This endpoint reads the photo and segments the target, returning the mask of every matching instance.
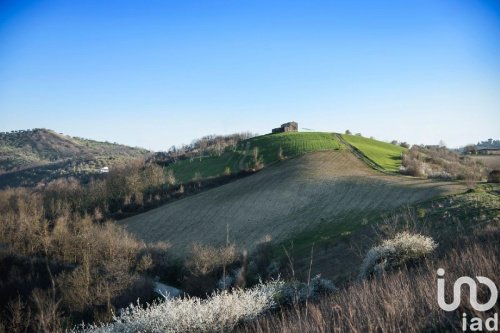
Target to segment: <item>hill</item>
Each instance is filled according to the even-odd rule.
[[[182,160],[170,165],[168,168],[173,170],[176,177],[179,182],[189,182],[195,177],[208,178],[220,176],[227,172],[233,173],[242,170],[251,168],[253,159],[254,149],[257,148],[259,157],[265,166],[275,163],[280,159],[280,147],[282,154],[281,158],[291,158],[309,152],[333,149],[341,149],[342,145],[334,134],[328,133],[304,132],[291,132],[285,133],[263,135],[240,141],[234,149],[228,149],[220,155],[208,156],[186,160]]]
[[[0,133],[0,187],[6,186],[33,185],[40,181],[47,180],[67,175],[80,176],[87,173],[92,173],[98,168],[116,164],[134,158],[146,156],[149,152],[145,149],[135,148],[113,143],[103,142],[67,136],[48,129],[34,129],[33,130],[6,132]]]
[[[167,241],[173,245],[172,252],[179,257],[185,256],[192,243],[211,244],[222,244],[225,240],[228,227],[230,240],[242,247],[252,251],[261,240],[269,236],[277,243],[292,239],[298,235],[302,235],[299,241],[303,241],[303,246],[310,246],[320,235],[322,240],[334,246],[340,237],[348,235],[365,224],[374,216],[408,204],[412,204],[462,190],[462,186],[455,183],[435,182],[400,176],[383,174],[369,167],[347,150],[331,150],[308,153],[301,156],[274,164],[253,175],[175,202],[121,221],[127,229],[146,241]],[[322,233],[316,232],[319,227]]]

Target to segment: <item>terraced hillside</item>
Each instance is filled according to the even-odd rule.
[[[323,227],[322,237],[328,237],[334,234],[347,234],[364,223],[365,218],[406,204],[410,204],[461,190],[462,186],[452,183],[436,182],[392,175],[385,175],[370,168],[347,150],[332,150],[310,153],[275,164],[253,175],[236,181],[163,206],[145,213],[126,219],[121,222],[127,229],[146,241],[166,241],[171,242],[173,255],[183,257],[193,242],[212,245],[223,243],[226,238],[226,231],[229,226],[230,239],[240,247],[252,250],[258,241],[267,235],[271,236],[275,242],[281,242],[318,227]]]
[[[309,152],[336,149],[341,149],[342,145],[333,133],[300,132],[284,133],[272,134],[255,137],[241,142],[234,150],[229,150],[225,152],[220,156],[214,156],[197,158],[190,160],[182,160],[169,166],[173,171],[176,177],[179,182],[187,182],[192,180],[196,176],[203,178],[217,177],[223,174],[227,168],[232,172],[237,172],[250,167],[253,156],[253,149],[257,147],[260,156],[266,166],[279,161],[278,155],[281,147],[283,157],[290,158]]]

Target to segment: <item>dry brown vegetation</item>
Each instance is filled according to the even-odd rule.
[[[166,152],[159,152],[154,154],[151,158],[151,160],[163,165],[168,165],[177,161],[182,160],[198,158],[202,158],[204,156],[220,156],[227,150],[234,150],[241,141],[254,137],[256,134],[248,132],[243,132],[241,133],[236,133],[228,135],[208,135],[198,139],[193,140],[190,145],[173,146]]]
[[[438,268],[445,268],[448,283],[446,293],[451,295],[452,281],[461,276],[485,276],[491,278],[498,287],[500,280],[498,275],[500,252],[497,242],[500,235],[500,225],[497,219],[472,231],[456,234],[456,242],[441,244],[439,253],[436,257],[427,259],[423,264],[407,266],[397,272],[384,274],[370,279],[366,279],[353,283],[332,296],[325,296],[320,301],[286,307],[273,314],[268,315],[254,322],[240,326],[236,332],[413,332],[436,331],[461,331],[461,313],[466,313],[470,319],[473,315],[484,320],[500,310],[499,304],[486,313],[474,310],[465,300],[456,311],[448,313],[439,308],[437,300],[437,277],[436,272]],[[489,298],[486,290],[481,288],[479,298]]]
[[[472,159],[480,162],[489,169],[492,170],[500,170],[500,155],[470,155],[471,160]]]
[[[7,322],[6,329],[16,331],[58,332],[69,322],[84,320],[109,320],[113,311],[138,298],[148,299],[152,298],[152,283],[147,274],[152,275],[168,266],[167,245],[162,243],[146,245],[115,224],[104,220],[102,212],[108,212],[94,202],[109,195],[86,189],[75,181],[56,181],[43,188],[33,189],[19,188],[0,191],[0,322]],[[115,198],[126,197],[127,192],[117,192]],[[137,200],[137,195],[133,195],[133,201]],[[95,189],[96,183],[89,188]],[[93,193],[97,197],[89,197]]]
[[[480,163],[468,156],[463,156],[444,147],[437,147],[421,146],[413,145],[403,156],[401,172],[412,176],[419,177],[440,179],[447,180],[464,180],[469,188],[473,188],[476,182],[485,178],[486,174],[486,168]]]

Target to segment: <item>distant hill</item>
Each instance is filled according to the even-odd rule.
[[[25,185],[30,186],[41,181],[45,181],[68,175],[79,177],[93,173],[99,168],[116,164],[132,159],[147,156],[150,152],[144,149],[131,147],[114,143],[103,142],[67,136],[48,129],[35,129],[0,133],[0,187]]]

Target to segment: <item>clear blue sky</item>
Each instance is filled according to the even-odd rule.
[[[500,1],[449,1],[445,0],[393,1],[262,1],[255,0],[183,1],[10,1],[0,0],[0,131],[44,127],[68,134],[162,150],[174,144],[188,143],[194,138],[213,133],[221,134],[247,130],[263,134],[285,121],[296,120],[301,127],[322,131],[343,131],[347,129],[384,140],[399,139],[414,143],[437,143],[442,139],[450,146],[457,146],[491,137],[500,139]]]

